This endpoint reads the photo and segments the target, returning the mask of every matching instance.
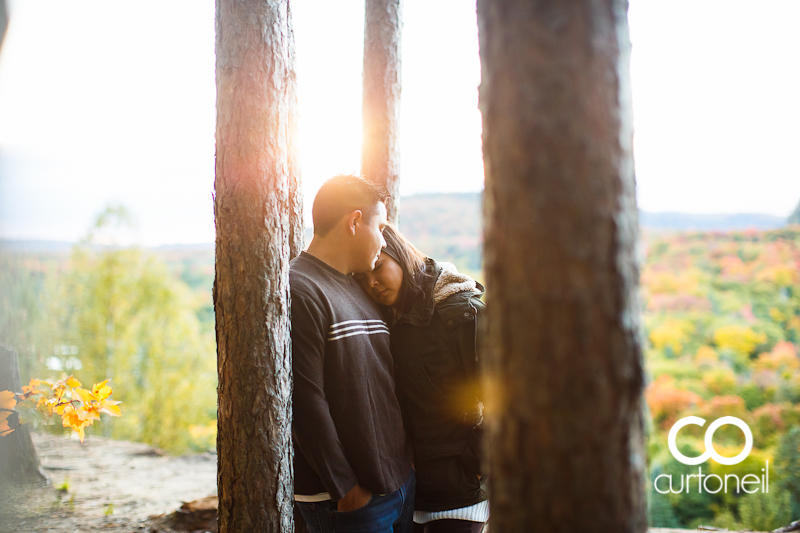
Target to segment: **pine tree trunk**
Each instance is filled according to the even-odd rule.
[[[401,54],[402,0],[366,0],[363,75],[362,115],[363,125],[362,160],[361,171],[364,176],[384,186],[392,196],[387,206],[388,219],[392,222],[397,222],[399,205],[399,180],[400,164],[398,138],[401,86]]]
[[[632,149],[627,2],[623,0],[478,0],[482,81],[480,91],[485,171],[485,263],[488,292],[488,327],[483,344],[488,427],[487,448],[491,490],[491,532],[645,532],[646,522],[642,403],[643,365],[639,334],[638,275],[635,253],[638,228]]]
[[[50,480],[41,470],[38,456],[31,439],[29,425],[23,424],[10,433],[0,438],[0,482],[21,483],[46,483]],[[6,391],[21,392],[21,387],[17,353],[12,349],[0,345],[0,391]],[[13,427],[17,423],[16,414],[12,414],[9,425]]]
[[[288,57],[291,68],[291,74],[287,79],[287,91],[290,96],[290,101],[287,132],[289,145],[288,156],[288,170],[290,175],[289,184],[289,232],[290,260],[298,256],[304,248],[304,234],[303,197],[301,187],[301,169],[298,149],[295,143],[298,136],[298,127],[299,121],[297,101],[297,80],[294,70],[295,60],[294,37],[291,21],[290,20],[288,26],[290,47],[288,49]],[[291,15],[290,6],[288,10]]]
[[[302,191],[300,189],[300,166],[298,150],[289,150],[289,172],[295,179],[290,180],[289,200],[290,260],[298,256],[304,247],[304,227]],[[308,527],[297,506],[293,502],[294,533],[309,533]],[[297,106],[293,105],[290,110],[289,123],[290,127],[289,138],[296,140],[298,120]],[[292,76],[288,81],[290,94],[297,95],[296,77]],[[295,65],[294,52],[293,46],[290,50],[290,64]],[[293,43],[293,33],[291,39]]]
[[[217,109],[215,202],[216,242],[216,273],[214,291],[219,382],[218,389],[218,523],[220,532],[260,531],[267,532],[293,532],[293,485],[291,431],[291,366],[289,310],[289,260],[302,244],[302,234],[297,157],[295,150],[296,107],[293,34],[288,0],[216,0]]]

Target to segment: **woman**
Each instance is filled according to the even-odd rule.
[[[396,368],[397,390],[406,429],[413,443],[417,481],[414,520],[416,533],[481,532],[489,512],[485,483],[480,476],[480,437],[483,406],[478,397],[476,336],[478,321],[484,310],[482,286],[447,263],[438,263],[422,254],[389,225],[383,234],[387,244],[371,272],[355,276],[357,281],[370,297],[383,307],[391,323],[391,346]]]

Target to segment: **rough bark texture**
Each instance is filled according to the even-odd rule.
[[[291,433],[291,368],[289,306],[289,259],[302,243],[298,166],[294,138],[296,112],[294,44],[288,0],[216,0],[217,109],[215,202],[216,242],[216,272],[214,292],[218,361],[218,456],[219,532],[261,531],[293,531],[293,483]]]
[[[289,190],[289,203],[290,259],[294,259],[304,248],[304,234],[303,197],[301,187],[301,170],[299,152],[295,144],[298,137],[298,129],[299,119],[297,101],[297,79],[294,73],[295,58],[294,35],[291,20],[289,20],[288,28],[289,40],[288,56],[291,74],[286,80],[288,94],[290,95],[289,120],[287,133],[290,145],[288,152]],[[290,17],[291,13],[290,5],[287,9]]]
[[[365,26],[362,110],[363,130],[361,171],[364,176],[386,187],[392,197],[387,208],[389,222],[397,222],[399,206],[399,178],[400,166],[398,138],[401,86],[401,54],[402,0],[365,0]]]
[[[50,479],[41,471],[39,459],[31,439],[28,424],[23,424],[9,434],[0,438],[0,482],[23,483],[47,483]],[[0,391],[8,390],[20,393],[21,389],[17,352],[12,349],[0,345]],[[9,425],[12,427],[17,423],[16,414],[12,414],[12,418]]]
[[[629,86],[629,46],[626,0],[478,0],[482,82],[480,90],[485,170],[485,263],[488,292],[488,331],[483,344],[489,430],[487,440],[491,490],[491,532],[638,532],[646,530],[642,404],[643,372],[637,295],[638,271],[634,253],[638,230],[632,150],[632,122]]]

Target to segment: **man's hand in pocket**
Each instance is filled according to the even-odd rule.
[[[366,505],[370,500],[372,494],[370,490],[363,488],[357,484],[340,500],[338,502],[338,511],[343,512],[347,512],[356,510]]]

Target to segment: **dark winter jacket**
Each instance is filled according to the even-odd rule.
[[[463,290],[434,303],[434,287],[442,272],[442,266],[429,259],[426,266],[433,273],[421,294],[413,302],[408,311],[395,320],[391,328],[391,348],[395,363],[399,397],[405,425],[413,444],[417,480],[415,509],[423,511],[441,511],[473,505],[487,498],[485,483],[480,480],[480,439],[483,406],[478,397],[477,380],[478,356],[476,342],[477,322],[484,312],[483,287],[477,282],[477,291]]]

